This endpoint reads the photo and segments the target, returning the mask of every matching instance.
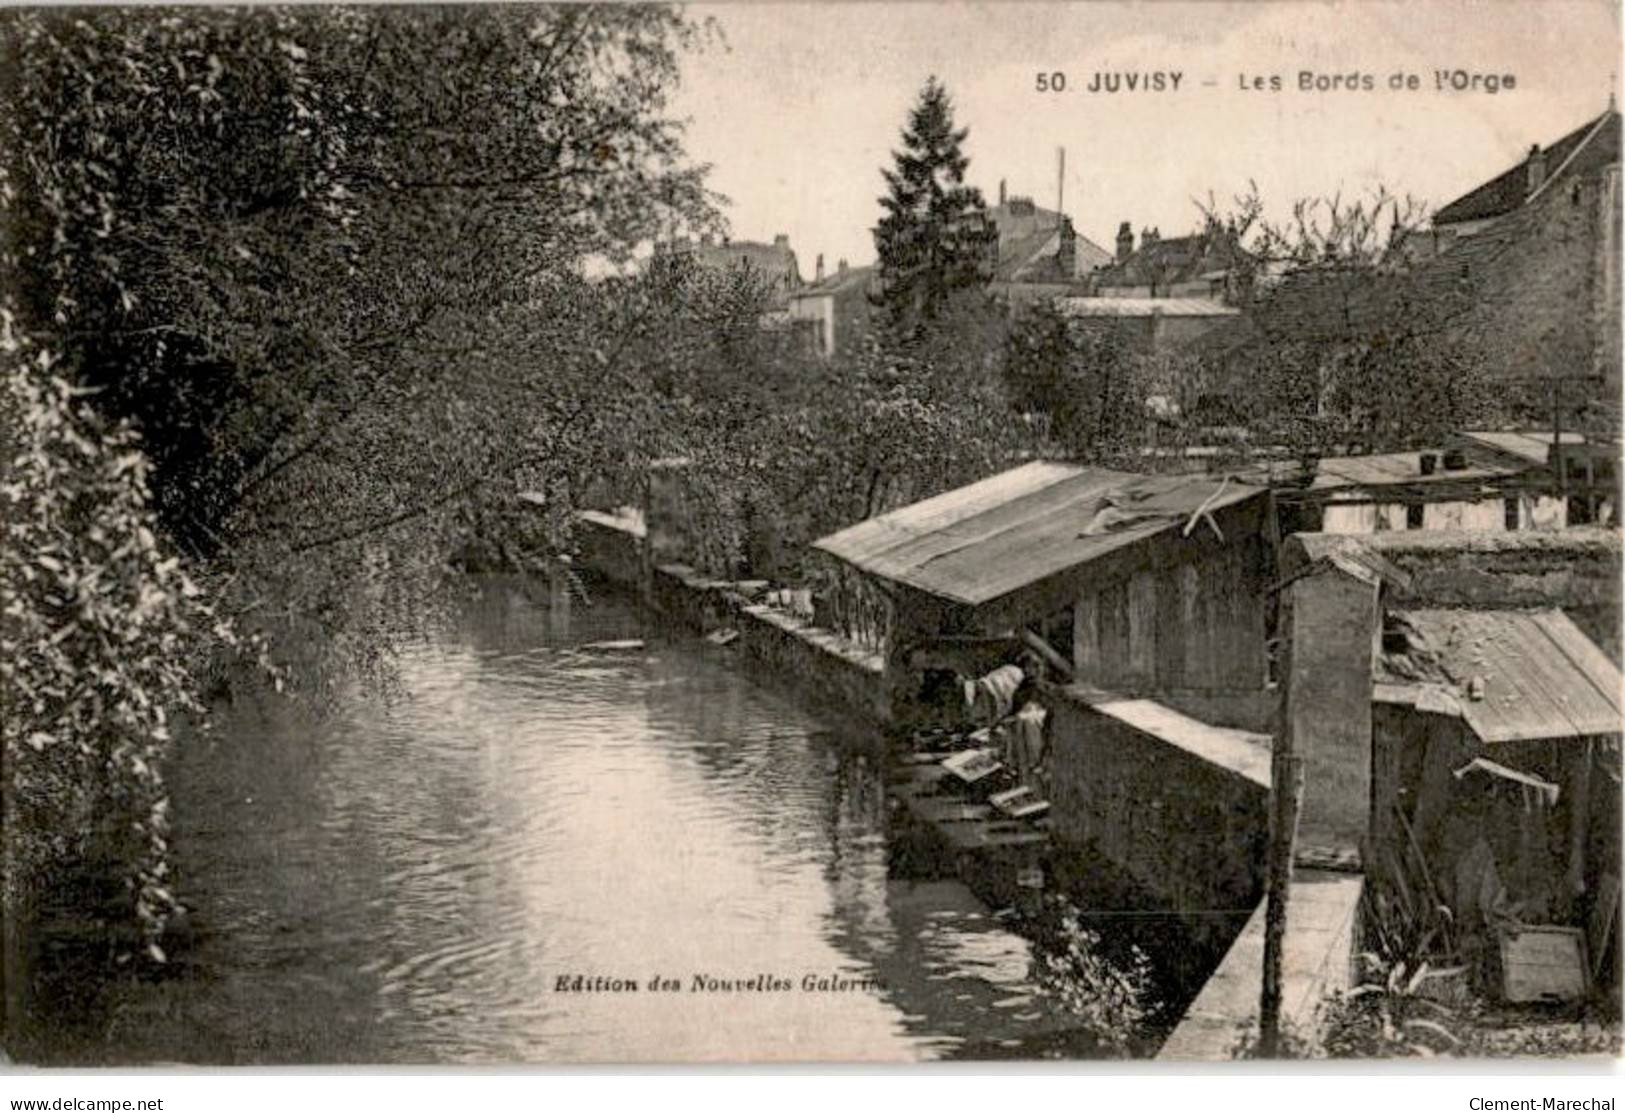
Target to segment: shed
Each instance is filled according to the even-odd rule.
[[[1418,855],[1463,932],[1516,922],[1579,926],[1598,911],[1597,901],[1619,869],[1621,672],[1563,611],[1548,609],[1391,609],[1387,613],[1374,675],[1372,836],[1384,868],[1398,873]],[[1611,944],[1606,936],[1590,941],[1599,960]]]
[[[896,638],[959,634],[1000,634],[1069,617],[1072,656],[1080,678],[1121,691],[1148,690],[1160,684],[1263,687],[1265,595],[1274,555],[1266,540],[1268,491],[1236,481],[1199,476],[1149,476],[1041,460],[862,522],[815,542],[815,547],[880,582],[892,598]]]

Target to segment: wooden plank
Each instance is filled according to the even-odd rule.
[[[1154,685],[1156,678],[1156,606],[1157,592],[1156,575],[1154,571],[1147,569],[1136,573],[1130,580],[1128,588],[1128,643],[1130,672],[1139,685]]]
[[[1504,975],[1504,999],[1512,1003],[1522,1003],[1577,1000],[1584,997],[1588,989],[1587,969],[1584,960],[1584,934],[1577,929],[1554,926],[1525,927],[1501,937],[1501,958]]]
[[[1600,882],[1595,903],[1588,919],[1587,938],[1592,964],[1591,972],[1593,979],[1601,977],[1601,966],[1605,958],[1610,938],[1614,930],[1619,911],[1621,891],[1621,880],[1618,874],[1605,874]]]
[[[1120,581],[1106,587],[1098,594],[1100,634],[1099,646],[1100,660],[1099,671],[1104,687],[1115,688],[1129,687],[1128,681],[1129,630],[1127,588],[1126,582]]]
[[[1185,659],[1182,672],[1184,684],[1191,687],[1209,687],[1212,683],[1211,654],[1205,638],[1205,621],[1199,569],[1195,562],[1188,562],[1176,569],[1182,630],[1180,643]]]
[[[1074,605],[1074,676],[1086,679],[1097,679],[1101,670],[1101,659],[1099,601],[1098,594],[1090,593],[1079,596]]]

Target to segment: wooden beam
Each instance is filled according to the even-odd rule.
[[[1023,629],[1021,637],[1023,642],[1035,651],[1049,664],[1068,678],[1072,678],[1074,673],[1072,664],[1068,661],[1043,638],[1029,629]]]

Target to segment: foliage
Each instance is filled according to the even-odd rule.
[[[964,183],[969,161],[961,149],[969,131],[954,128],[951,100],[944,86],[934,77],[928,80],[911,112],[902,137],[902,149],[893,152],[894,168],[882,170],[889,192],[879,200],[885,213],[873,231],[888,322],[895,328],[910,330],[920,322],[934,320],[956,291],[978,288],[986,281],[992,235],[980,192]]]
[[[1484,363],[1452,328],[1469,304],[1468,292],[1433,268],[1414,265],[1400,247],[1423,217],[1419,205],[1379,189],[1367,198],[1314,198],[1297,201],[1287,221],[1269,222],[1255,191],[1237,199],[1228,217],[1208,206],[1207,226],[1233,228],[1241,247],[1231,279],[1245,312],[1245,321],[1207,346],[1202,392],[1211,399],[1230,389],[1230,416],[1251,427],[1261,440],[1306,458],[1341,452],[1400,450],[1434,442],[1450,431],[1489,421],[1508,398],[1488,381]]]
[[[157,938],[177,904],[167,872],[168,800],[161,769],[182,720],[201,714],[194,666],[200,653],[253,648],[216,617],[200,588],[162,539],[148,504],[148,463],[134,434],[100,416],[66,378],[53,354],[26,344],[12,330],[10,313],[0,313],[4,392],[0,400],[0,445],[6,464],[0,506],[5,535],[0,556],[3,620],[0,624],[0,690],[4,690],[5,913],[38,906],[43,891],[74,870],[127,885],[130,907],[152,957],[163,960]]]
[[[1144,466],[1138,451],[1147,441],[1151,356],[1135,350],[1128,336],[1114,327],[1072,322],[1050,302],[1037,302],[1018,310],[1010,326],[1001,355],[1013,402],[1020,410],[1046,414],[1053,439],[1072,457],[1081,461],[1138,468]]]
[[[1058,898],[1058,922],[1043,944],[1035,949],[1033,976],[1040,990],[1082,1023],[1101,1049],[1124,1058],[1132,1053],[1154,1008],[1151,960],[1137,947],[1129,946],[1124,954],[1108,955],[1102,935],[1083,926],[1080,910],[1063,898]]]
[[[168,871],[164,756],[197,717],[215,665],[250,643],[233,630],[263,630],[293,674],[326,691],[347,673],[386,670],[394,646],[423,628],[456,585],[456,563],[492,532],[491,514],[524,488],[542,493],[536,543],[563,552],[582,479],[643,451],[663,414],[638,361],[661,345],[659,289],[640,276],[589,282],[586,273],[624,269],[635,244],[674,222],[714,222],[714,202],[665,109],[682,52],[704,45],[705,28],[662,6],[11,10],[0,16],[8,112],[0,116],[0,269],[5,285],[5,644],[8,900],[70,873],[132,878],[134,916],[153,944],[175,899]]]
[[[1411,965],[1402,960],[1390,963],[1369,952],[1359,956],[1366,972],[1361,984],[1330,1001],[1324,1036],[1325,1052],[1332,1057],[1428,1057],[1459,1052],[1463,1045],[1455,1011],[1424,994],[1431,980],[1460,974],[1460,970],[1437,970],[1424,961]]]
[[[1012,419],[1006,391],[989,357],[987,335],[1002,327],[999,313],[976,292],[949,301],[934,325],[901,344],[881,330],[826,361],[792,350],[779,351],[769,382],[731,403],[714,402],[685,427],[683,454],[692,461],[687,477],[699,519],[697,543],[710,571],[737,571],[756,545],[751,571],[793,581],[824,580],[828,571],[812,563],[807,544],[825,533],[997,471],[1034,442],[1021,423]],[[764,538],[772,538],[771,553],[759,551]]]
[[[675,221],[714,221],[702,169],[684,161],[680,126],[664,113],[681,52],[702,45],[705,30],[665,7],[571,7],[219,9],[8,13],[4,31],[15,111],[4,120],[7,268],[21,292],[18,328],[51,344],[73,379],[98,388],[92,403],[111,418],[133,420],[154,459],[153,494],[164,528],[190,554],[219,564],[225,609],[348,666],[371,668],[422,619],[421,600],[451,587],[445,572],[481,528],[465,510],[531,488],[550,494],[548,541],[561,548],[580,473],[644,439],[653,408],[634,357],[657,338],[642,326],[656,316],[656,292],[635,281],[587,283],[582,266],[625,263],[634,245]]]

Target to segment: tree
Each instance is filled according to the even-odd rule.
[[[209,662],[263,630],[308,688],[325,689],[347,673],[385,666],[397,639],[432,622],[456,581],[469,504],[530,489],[547,493],[546,544],[562,551],[582,478],[640,450],[663,417],[639,360],[662,343],[660,291],[646,280],[587,282],[584,259],[622,263],[659,228],[715,220],[713,201],[665,109],[681,53],[702,43],[704,30],[667,7],[608,6],[9,11],[0,16],[0,255],[4,545],[2,550],[6,913],[41,885],[115,882],[125,921],[154,943],[175,898],[167,874],[165,757],[202,717]]]
[[[1143,467],[1138,451],[1144,442],[1149,419],[1147,406],[1148,358],[1135,350],[1128,336],[1108,322],[1103,326],[1073,322],[1051,302],[1041,301],[1020,308],[1012,319],[1001,351],[1002,367],[1016,409],[1046,416],[1050,436],[1061,449],[1077,460],[1114,466]]]
[[[1207,348],[1206,393],[1213,395],[1228,378],[1238,414],[1264,443],[1285,446],[1306,460],[1330,453],[1403,450],[1435,441],[1448,432],[1485,421],[1507,401],[1507,391],[1492,388],[1483,363],[1463,341],[1455,326],[1471,306],[1471,292],[1435,261],[1413,266],[1397,248],[1423,217],[1420,205],[1381,189],[1353,202],[1340,196],[1299,200],[1285,223],[1265,221],[1256,192],[1237,199],[1237,210],[1225,223],[1235,225],[1246,249],[1238,254],[1234,288],[1242,292],[1245,320]],[[1211,227],[1221,222],[1211,207],[1205,215]]]
[[[190,556],[230,567],[232,613],[267,617],[343,658],[371,659],[384,626],[352,619],[359,575],[417,594],[433,585],[458,544],[457,509],[472,497],[524,487],[567,493],[569,474],[639,434],[623,411],[645,401],[632,351],[654,305],[641,288],[595,287],[578,274],[584,258],[621,261],[660,228],[715,219],[702,168],[686,164],[679,125],[664,114],[680,53],[702,42],[703,30],[666,7],[347,8],[9,13],[4,27],[11,112],[4,116],[6,268],[19,290],[18,329],[49,344],[107,417],[134,422],[153,460],[152,495],[165,530]]]
[[[8,466],[0,492],[0,606],[0,689],[5,692],[0,788],[1,910],[9,940],[53,892],[95,901],[94,911],[138,928],[123,938],[162,959],[157,940],[177,904],[168,873],[168,801],[162,766],[176,734],[202,713],[195,662],[200,654],[261,648],[222,622],[159,531],[149,505],[149,464],[132,430],[108,422],[64,375],[56,357],[15,334],[12,313],[0,304],[0,446]],[[2,981],[21,974],[8,945]],[[23,987],[12,985],[6,1002],[17,1001]]]
[[[911,112],[902,137],[902,149],[893,152],[894,168],[882,170],[889,192],[879,200],[885,213],[873,231],[881,277],[881,300],[891,324],[906,330],[936,318],[953,292],[985,284],[996,235],[989,226],[980,192],[964,183],[969,161],[961,149],[969,130],[954,128],[951,99],[943,85],[934,76],[928,80]]]

